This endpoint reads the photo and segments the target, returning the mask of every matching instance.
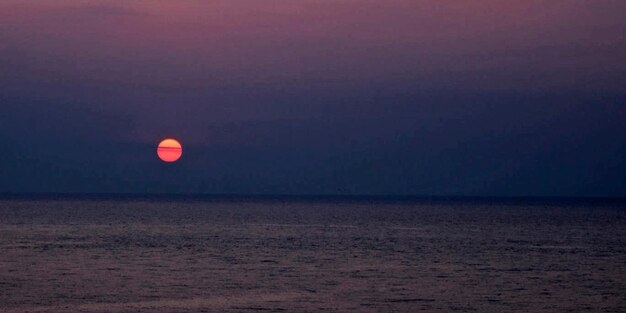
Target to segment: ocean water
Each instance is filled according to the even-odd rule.
[[[103,198],[27,199],[0,199],[0,312],[414,312],[422,310],[430,312],[626,312],[626,206],[622,203],[472,200],[316,199],[245,198],[215,199],[109,199]]]

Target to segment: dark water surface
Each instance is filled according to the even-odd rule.
[[[0,312],[413,312],[421,310],[432,312],[626,312],[626,208],[623,204],[529,203],[474,201],[357,201],[289,199],[231,199],[207,201],[107,199],[14,200],[0,200]]]

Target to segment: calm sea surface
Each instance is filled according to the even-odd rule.
[[[22,200],[0,200],[0,312],[412,312],[423,310],[430,312],[626,312],[626,205],[618,203],[563,203],[476,201],[413,201],[313,199],[236,199],[187,201],[160,199],[95,199]]]

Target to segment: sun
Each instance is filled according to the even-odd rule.
[[[165,162],[174,162],[180,159],[182,155],[182,146],[179,141],[171,138],[167,138],[160,142],[157,149],[157,154],[160,159]]]

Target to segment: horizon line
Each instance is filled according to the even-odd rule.
[[[0,192],[0,200],[32,198],[47,199],[61,199],[65,198],[84,199],[151,199],[155,199],[198,200],[233,200],[237,199],[264,200],[341,200],[355,200],[374,201],[378,200],[415,202],[434,201],[474,201],[483,202],[487,200],[494,202],[524,201],[533,202],[597,202],[626,203],[626,196],[567,196],[545,195],[529,195],[521,196],[501,195],[497,196],[491,195],[420,195],[398,194],[285,194],[237,193],[140,193],[98,192]]]

